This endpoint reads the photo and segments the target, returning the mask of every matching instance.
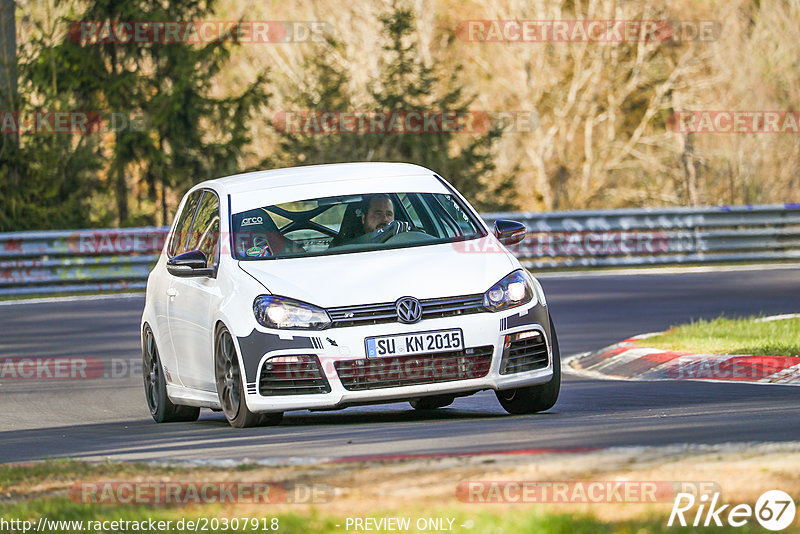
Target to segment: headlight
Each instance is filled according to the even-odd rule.
[[[525,304],[533,300],[534,304],[537,302],[530,278],[521,270],[518,270],[513,272],[491,287],[484,295],[483,303],[484,307],[491,311],[495,312]]]
[[[261,295],[255,299],[253,305],[253,311],[258,322],[265,327],[279,329],[302,329],[321,330],[330,326],[331,321],[327,313],[324,309],[299,301],[282,297]]]

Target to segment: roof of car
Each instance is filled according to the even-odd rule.
[[[384,178],[406,176],[432,175],[433,171],[417,165],[404,163],[368,162],[316,165],[265,170],[235,175],[209,181],[221,185],[230,193],[245,193],[249,191],[268,189],[296,185],[303,185],[351,180]]]

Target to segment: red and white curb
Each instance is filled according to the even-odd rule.
[[[575,374],[608,379],[643,380],[685,380],[790,385],[800,385],[800,358],[762,355],[714,355],[667,351],[642,346],[645,339],[659,333],[651,333],[633,337],[595,352],[575,355],[565,361],[565,369]]]

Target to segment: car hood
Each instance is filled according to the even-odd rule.
[[[463,243],[444,244],[316,257],[239,262],[240,267],[262,283],[272,294],[294,298],[326,308],[340,306],[392,302],[405,295],[421,299],[483,293],[492,285],[520,266],[510,254],[498,247],[493,237],[489,236],[479,240]]]

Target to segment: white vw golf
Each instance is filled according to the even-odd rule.
[[[284,411],[329,409],[408,400],[415,409],[433,409],[449,405],[457,397],[492,389],[505,410],[516,415],[547,410],[556,402],[560,387],[560,359],[557,339],[541,286],[503,246],[520,242],[526,234],[523,224],[498,220],[491,230],[458,192],[435,172],[415,165],[388,163],[350,163],[262,171],[207,181],[192,188],[183,198],[161,255],[149,277],[141,328],[146,399],[155,422],[196,420],[202,407],[223,412],[233,427],[280,423]]]

